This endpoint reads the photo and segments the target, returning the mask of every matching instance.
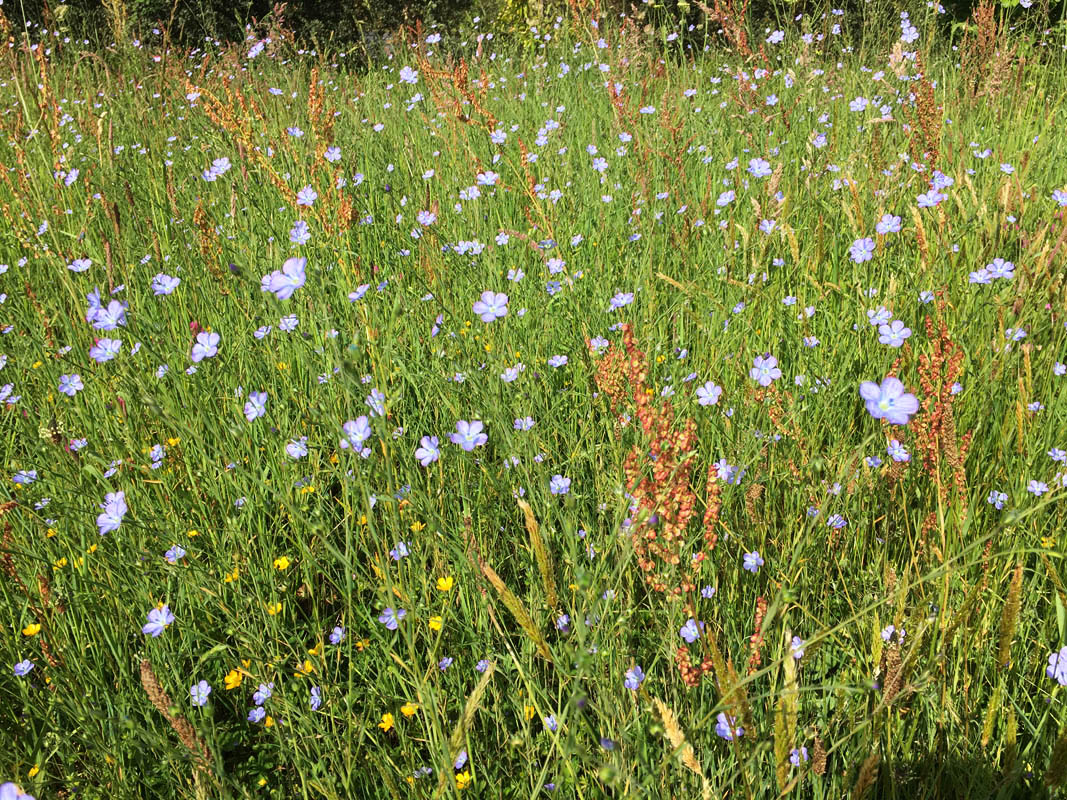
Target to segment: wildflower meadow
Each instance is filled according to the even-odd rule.
[[[277,18],[248,28],[248,41],[176,47],[162,26],[95,51],[59,31],[0,18],[0,478],[0,798],[597,798],[1030,798],[1055,796],[1067,780],[1067,268],[1067,30],[1037,5],[979,5],[965,24],[949,25],[936,2],[843,11],[785,4],[779,20],[746,19],[744,3],[719,0],[667,25],[575,0],[510,32],[478,18],[456,31],[411,23],[372,59],[295,41]]]

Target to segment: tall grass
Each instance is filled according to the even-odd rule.
[[[540,26],[535,50],[520,58],[487,34],[456,41],[422,29],[372,72],[347,71],[344,59],[294,52],[279,38],[185,54],[151,44],[101,59],[40,31],[4,51],[0,259],[3,459],[9,486],[0,518],[0,775],[38,797],[443,797],[448,796],[1033,797],[1057,791],[1067,771],[1056,654],[1067,642],[1062,532],[1067,412],[1065,84],[1061,43],[1010,32],[989,13],[955,52],[929,28],[879,51],[845,45],[849,18],[804,18],[747,40],[751,57],[685,45],[575,6],[573,17]],[[873,418],[859,391],[895,375],[919,405],[902,426]],[[122,340],[116,356],[103,361],[101,339]]]

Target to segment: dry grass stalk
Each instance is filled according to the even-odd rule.
[[[784,693],[779,696],[775,711],[774,732],[775,774],[779,792],[785,794],[789,785],[789,776],[791,764],[789,760],[793,745],[793,737],[788,724],[787,700]]]
[[[1051,789],[1061,786],[1067,778],[1067,729],[1063,729],[1060,734],[1053,749],[1044,779],[1045,786]]]
[[[539,525],[533,513],[531,506],[521,498],[517,498],[518,504],[524,515],[526,529],[530,537],[531,546],[534,551],[546,596],[546,602],[550,608],[556,608],[558,604],[558,596],[554,576],[554,570],[551,557],[540,531]]]
[[[664,727],[665,735],[672,746],[679,755],[683,765],[706,781],[701,765],[697,759],[693,748],[686,738],[672,710],[660,699],[654,697],[653,701]]]
[[[1017,720],[1013,706],[1008,705],[1006,709],[1004,731],[1004,741],[1003,754],[1001,764],[1005,772],[1010,772],[1014,766],[1018,755],[1017,734]]]
[[[861,766],[851,794],[852,800],[861,800],[877,779],[880,758],[877,752],[872,752],[865,760]]]
[[[483,573],[496,590],[501,600],[535,645],[539,654],[548,661],[552,662],[552,655],[547,643],[520,599],[514,593],[510,591],[492,567],[483,563],[481,569]]]
[[[892,643],[883,650],[882,659],[883,689],[883,703],[888,706],[899,693],[903,683],[903,668],[899,643]]]
[[[141,683],[151,703],[163,716],[178,736],[183,745],[189,750],[193,757],[194,775],[194,786],[198,797],[205,796],[203,784],[203,779],[207,776],[211,759],[207,746],[191,724],[186,719],[174,715],[171,710],[173,703],[161,686],[149,661],[146,659],[141,661],[140,670]]]
[[[450,737],[450,748],[454,751],[458,751],[463,742],[466,732],[470,727],[474,717],[480,707],[481,701],[486,691],[495,669],[495,662],[490,662],[478,683],[467,699],[462,715],[458,721]]]
[[[985,749],[991,739],[1001,702],[1002,689],[999,683],[994,689],[983,722],[982,733],[980,743],[982,748]]]
[[[821,776],[826,774],[827,768],[827,752],[819,736],[816,734],[813,747],[812,756],[812,769],[815,774]]]
[[[998,643],[998,664],[1002,667],[1007,666],[1010,656],[1011,645],[1020,615],[1023,571],[1023,564],[1018,564],[1014,571],[1005,603],[1001,619]]]

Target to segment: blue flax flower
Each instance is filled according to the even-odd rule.
[[[645,678],[645,674],[639,665],[627,671],[625,675],[624,687],[633,691],[637,690]]]
[[[884,419],[891,424],[902,425],[907,423],[910,417],[918,411],[918,402],[915,396],[905,392],[905,387],[899,379],[889,376],[884,379],[880,385],[870,382],[861,383],[859,391],[869,413],[876,419]]]
[[[428,467],[440,458],[439,440],[437,436],[423,436],[420,441],[420,445],[415,452],[415,457],[423,467]]]
[[[1046,676],[1056,681],[1062,686],[1067,686],[1067,645],[1056,652],[1052,652],[1048,658],[1048,665],[1046,669]]]
[[[450,434],[450,440],[467,452],[473,451],[475,447],[486,445],[488,437],[483,431],[483,423],[478,420],[469,421],[461,420],[456,423],[457,431]]]
[[[200,680],[198,683],[191,686],[189,690],[191,702],[194,706],[201,707],[207,703],[208,697],[213,688],[204,680]]]
[[[148,622],[142,627],[142,633],[150,635],[154,638],[160,636],[165,629],[175,621],[175,617],[171,612],[168,605],[164,605],[160,607],[152,609],[147,615]]]
[[[220,336],[217,332],[205,331],[197,334],[196,339],[191,352],[191,360],[195,363],[199,362],[206,358],[214,357],[218,351],[218,345],[220,340]]]
[[[724,712],[720,712],[717,717],[717,723],[715,729],[716,734],[727,741],[731,741],[741,737],[744,733],[744,729],[738,725],[736,717],[731,716]]]
[[[274,293],[277,299],[284,300],[291,298],[295,291],[304,286],[306,279],[305,270],[307,259],[303,257],[293,257],[286,260],[283,264],[281,270],[276,270],[263,278],[261,282],[261,288]]]
[[[703,623],[699,623],[690,617],[680,630],[679,635],[689,643],[693,643],[696,639],[700,638],[700,626]]]
[[[395,610],[391,607],[387,607],[378,617],[378,621],[382,624],[389,630],[397,630],[400,620],[406,616],[406,610],[401,608]]]

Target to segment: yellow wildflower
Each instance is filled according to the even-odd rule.
[[[22,634],[28,637],[33,636],[40,632],[41,628],[41,625],[37,623],[31,623],[22,629]]]
[[[282,611],[283,605],[280,601],[272,604],[268,604],[266,607],[267,613],[272,616],[276,615]]]
[[[286,570],[290,566],[291,562],[285,555],[274,560],[273,565],[275,569],[282,571]]]
[[[472,778],[468,769],[463,772],[455,775],[456,781],[457,789],[462,790],[467,788],[471,782]]]
[[[40,769],[39,765],[34,765],[28,772],[28,778],[33,778],[39,773]]]
[[[448,576],[437,579],[436,586],[437,590],[445,592],[450,591],[454,584],[454,580],[452,576]]]
[[[536,714],[536,710],[534,706],[530,705],[524,705],[524,713],[527,721],[531,720]]]
[[[409,717],[415,714],[418,708],[418,705],[414,703],[409,701],[402,706],[400,710],[403,715]]]
[[[387,732],[394,727],[394,716],[390,713],[386,713],[382,715],[381,722],[376,726]]]
[[[238,688],[241,684],[243,680],[243,674],[236,669],[233,669],[225,676],[224,681],[226,690],[232,690]]]
[[[442,628],[443,621],[441,616],[434,616],[429,619],[429,626],[432,631],[440,631]]]

